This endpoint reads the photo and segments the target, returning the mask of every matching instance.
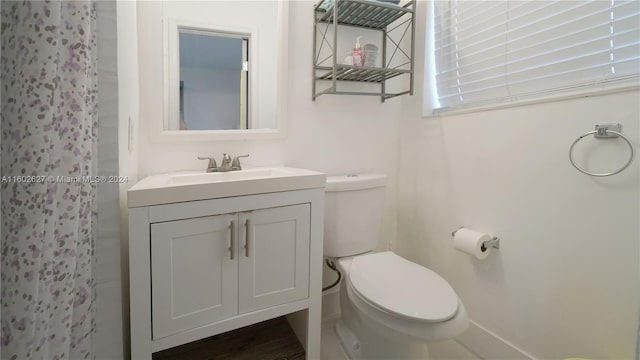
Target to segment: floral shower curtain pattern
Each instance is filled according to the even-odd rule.
[[[96,14],[92,1],[2,1],[1,5],[1,160],[2,180],[1,295],[2,327],[0,340],[2,359],[79,359],[92,358],[91,345],[95,324],[94,318],[95,282],[92,272],[96,226],[96,184],[80,177],[97,175],[97,81]]]

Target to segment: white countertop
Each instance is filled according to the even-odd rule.
[[[148,176],[131,187],[128,192],[128,207],[130,208],[189,201],[210,199],[276,192],[317,188],[324,188],[326,183],[326,174],[303,169],[286,167],[268,167],[266,168],[253,168],[237,171],[221,173],[207,173],[203,171],[186,171]]]

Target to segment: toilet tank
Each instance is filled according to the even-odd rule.
[[[357,175],[328,176],[325,192],[324,257],[344,257],[363,253],[376,249],[379,240],[387,177],[383,174],[355,174]]]

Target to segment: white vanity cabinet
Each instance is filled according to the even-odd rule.
[[[252,212],[239,214],[241,227],[238,233],[243,243],[238,250],[239,278],[238,305],[240,313],[246,313],[306,298],[308,297],[309,256],[310,222],[310,204],[300,204],[290,206],[257,210]]]
[[[229,234],[233,233],[230,228],[237,216],[227,214],[156,223],[151,224],[151,271],[152,337],[156,339],[218,321],[235,315],[238,311],[238,263],[229,256],[229,245],[232,240]]]
[[[152,337],[156,339],[215,322],[240,314],[267,308],[307,298],[308,291],[310,222],[310,204],[300,204],[231,214],[226,214],[164,222],[151,224]]]
[[[285,315],[307,352],[307,359],[319,359],[320,331],[324,174],[319,181],[307,181],[306,188],[288,190],[292,185],[282,186],[286,190],[234,196],[194,199],[194,192],[183,202],[174,188],[168,192],[156,193],[164,182],[157,179],[143,180],[129,190],[129,253],[131,359],[150,359],[152,353],[280,316]],[[162,197],[169,192],[173,198]]]

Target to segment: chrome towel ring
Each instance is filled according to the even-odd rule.
[[[571,145],[569,151],[569,159],[572,165],[579,171],[585,174],[596,177],[605,177],[614,175],[619,173],[626,169],[631,163],[634,157],[634,150],[633,145],[628,138],[621,134],[621,124],[604,124],[602,125],[596,125],[595,130],[586,133],[578,137]],[[573,157],[573,150],[575,145],[586,136],[593,135],[597,138],[602,139],[610,139],[621,138],[626,142],[630,150],[630,155],[626,163],[620,169],[607,173],[592,173],[577,165]]]

